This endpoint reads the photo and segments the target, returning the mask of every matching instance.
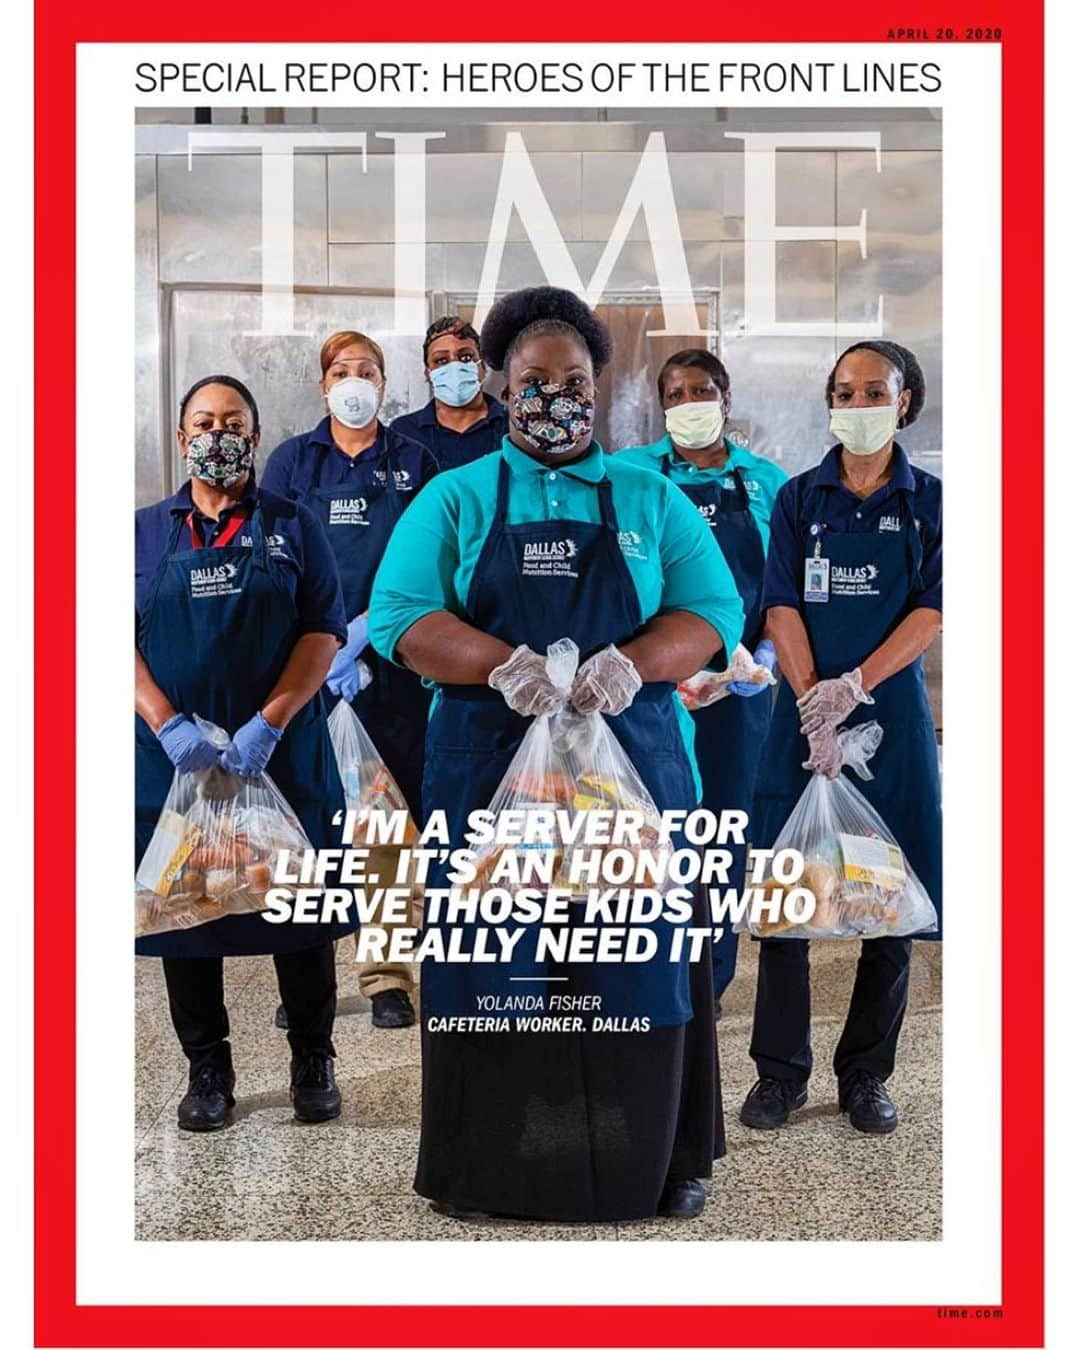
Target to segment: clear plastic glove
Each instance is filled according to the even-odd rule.
[[[765,668],[771,676],[776,668],[777,659],[774,645],[769,639],[763,639],[756,648],[753,654],[754,665]],[[728,685],[729,693],[742,697],[751,697],[759,694],[770,688],[775,681],[763,680],[759,682],[747,681],[733,681]]]
[[[181,773],[197,772],[209,769],[217,759],[219,751],[189,719],[179,712],[162,725],[157,734],[159,742],[176,770]]]
[[[331,693],[352,700],[362,687],[356,668],[357,659],[368,643],[368,622],[366,613],[354,618],[348,625],[348,635],[346,643],[339,649],[332,663],[325,682]]]
[[[550,680],[547,668],[547,658],[523,644],[516,648],[507,661],[493,669],[488,678],[488,685],[502,694],[507,705],[522,716],[537,716],[554,712],[565,704],[567,695]]]
[[[220,764],[228,771],[242,777],[257,777],[264,772],[273,752],[283,735],[283,730],[272,726],[259,711],[235,733],[230,743],[220,754]]]
[[[874,699],[862,689],[861,671],[857,669],[837,678],[820,680],[796,702],[801,715],[801,730],[807,735],[823,726],[836,727],[847,718],[858,704],[873,705]]]
[[[598,712],[614,715],[620,714],[629,707],[643,682],[634,664],[613,645],[609,645],[588,658],[579,668],[570,687],[570,701],[575,710],[583,714]]]
[[[813,773],[822,774],[831,780],[839,775],[843,761],[843,752],[838,733],[835,727],[825,723],[821,727],[808,734],[809,750],[809,759],[801,766]]]

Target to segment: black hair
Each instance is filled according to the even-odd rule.
[[[549,285],[518,290],[503,297],[494,304],[483,325],[480,340],[481,354],[488,366],[495,370],[505,370],[510,359],[526,338],[540,334],[564,334],[576,336],[589,353],[595,375],[610,361],[612,351],[610,335],[606,326],[586,303],[570,291]]]
[[[664,385],[667,372],[673,367],[684,368],[697,368],[706,373],[723,395],[730,393],[730,378],[723,364],[716,356],[704,349],[692,348],[682,350],[674,354],[666,360],[659,373],[657,383],[658,393],[662,403],[664,395]]]
[[[214,384],[219,384],[230,388],[241,396],[251,411],[254,431],[258,431],[260,426],[258,408],[254,398],[249,389],[240,381],[228,375],[214,374],[203,378],[195,382],[181,399],[179,407],[179,421],[182,423],[186,408],[194,395],[203,387]]]
[[[423,360],[426,365],[430,345],[436,338],[446,334],[453,334],[464,340],[473,340],[479,348],[480,340],[479,334],[470,323],[455,315],[447,315],[434,321],[427,330],[423,344]]]
[[[852,352],[863,350],[871,351],[883,357],[896,369],[901,378],[901,390],[907,389],[911,393],[907,412],[898,422],[899,427],[910,427],[917,419],[925,403],[926,391],[925,378],[918,360],[910,350],[896,343],[879,340],[868,340],[852,344],[838,358],[829,375],[826,388],[826,399],[828,406],[832,405],[836,372],[841,362]]]

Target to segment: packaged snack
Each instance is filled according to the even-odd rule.
[[[216,765],[199,773],[175,774],[152,838],[137,869],[135,881],[135,929],[137,937],[196,926],[230,914],[256,912],[264,909],[279,851],[288,851],[295,863],[311,845],[295,814],[267,773],[253,779],[236,776]],[[230,743],[226,732],[200,718],[195,719],[204,735],[222,750]]]
[[[679,683],[676,690],[685,707],[692,713],[730,695],[729,685],[736,682],[769,685],[776,685],[776,678],[768,668],[757,664],[749,650],[741,642],[734,650],[730,664],[721,672],[704,669],[688,679]]]
[[[369,837],[369,820],[374,814],[388,816],[395,811],[408,812],[408,805],[399,787],[349,702],[341,699],[328,717],[328,726],[348,809],[356,813],[352,843],[354,847],[368,849],[368,858],[364,870],[372,886],[393,886],[395,882],[398,860],[402,849],[411,847],[419,839],[419,831],[409,815],[401,843],[380,843]]]
[[[900,937],[937,930],[937,918],[932,902],[882,818],[843,772],[834,780],[815,773],[773,845],[773,850],[795,849],[804,856],[803,876],[788,887],[774,879],[765,883],[770,892],[806,888],[816,900],[813,915],[805,923],[792,923],[784,914],[774,921],[754,923],[747,917],[735,927],[759,937],[858,939],[888,936]],[[870,721],[839,733],[844,763],[866,781],[872,777],[867,765],[884,735],[879,723]]]
[[[479,853],[476,886],[498,885],[514,891],[514,884],[491,881],[491,874],[508,848],[517,854],[523,876],[528,854],[555,853],[553,885],[583,894],[589,888],[571,880],[571,863],[578,850],[589,853],[597,846],[580,842],[580,832],[575,832],[572,823],[580,812],[592,810],[634,810],[643,816],[639,853],[648,850],[657,860],[657,869],[664,868],[671,851],[671,843],[660,844],[661,816],[646,787],[605,720],[599,713],[580,715],[567,704],[561,711],[535,718],[490,803],[489,810],[496,815],[508,810],[548,813],[554,828],[539,841],[513,845],[489,844]],[[570,639],[562,639],[548,647],[548,674],[553,683],[568,692],[578,664],[578,648]],[[553,818],[556,809],[566,813],[569,828],[565,838]],[[524,889],[544,889],[544,882],[523,880]]]

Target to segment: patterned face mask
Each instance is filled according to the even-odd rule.
[[[251,438],[243,434],[219,430],[211,430],[200,433],[189,440],[187,451],[187,466],[190,475],[215,486],[226,488],[235,485],[253,465],[254,449]]]
[[[591,433],[595,410],[595,401],[583,391],[564,385],[532,381],[521,391],[511,394],[510,417],[513,425],[532,446],[556,454],[567,454],[579,442]]]

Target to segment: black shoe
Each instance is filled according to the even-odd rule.
[[[288,1015],[283,1004],[279,1004],[276,1010],[274,1018],[274,1026],[283,1031],[288,1031],[289,1027]]]
[[[760,1129],[775,1129],[787,1122],[792,1111],[805,1105],[807,1101],[807,1091],[805,1083],[764,1076],[756,1082],[745,1100],[740,1112],[740,1121],[749,1128]]]
[[[722,1013],[722,1001],[721,997],[717,997],[714,1002],[714,1020],[720,1020]]]
[[[332,1055],[319,1052],[311,1052],[301,1057],[294,1057],[292,1061],[290,1093],[296,1119],[306,1123],[318,1123],[336,1118],[341,1112],[341,1098],[335,1082]]]
[[[205,1064],[190,1074],[188,1091],[180,1102],[177,1112],[179,1129],[187,1131],[203,1132],[221,1129],[226,1123],[229,1111],[236,1105],[233,1090],[235,1083],[235,1076],[231,1069],[226,1069],[210,1064]]]
[[[848,1114],[853,1127],[861,1132],[872,1134],[886,1134],[894,1131],[899,1123],[898,1114],[883,1081],[867,1071],[859,1070],[840,1088],[839,1097],[840,1112]]]
[[[682,1181],[668,1181],[663,1188],[657,1211],[659,1217],[686,1219],[698,1217],[704,1209],[707,1194],[701,1183],[696,1180],[684,1180]]]
[[[414,1025],[415,1017],[412,1001],[406,991],[399,989],[394,989],[375,994],[372,999],[372,1023],[377,1028],[401,1028]]]

